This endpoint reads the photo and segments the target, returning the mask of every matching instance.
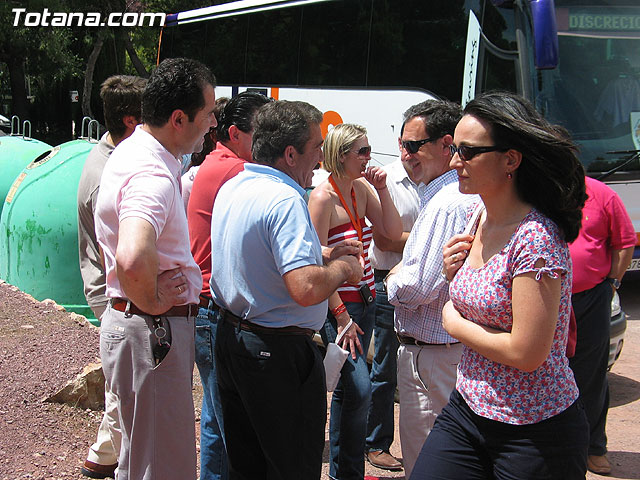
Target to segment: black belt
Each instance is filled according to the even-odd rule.
[[[111,301],[111,307],[119,311],[136,315],[142,315],[154,317],[166,316],[169,317],[173,316],[176,317],[186,317],[197,316],[199,305],[193,304],[181,305],[172,307],[163,313],[162,314],[154,315],[148,313],[142,310],[132,303],[125,299],[119,298],[113,298]]]
[[[397,333],[397,337],[400,343],[404,345],[427,346],[441,346],[448,345],[448,343],[443,343],[439,344],[429,343],[421,341],[409,336],[398,334]],[[454,343],[459,343],[458,341]]]
[[[390,271],[391,270],[382,270],[374,269],[374,278],[376,282],[382,281],[386,278]]]
[[[315,335],[315,331],[311,329],[294,326],[280,327],[267,327],[255,324],[250,322],[235,315],[227,310],[220,308],[220,313],[223,319],[235,327],[238,327],[243,330],[261,334],[284,335],[302,335],[312,337]]]
[[[199,307],[202,308],[209,308],[210,303],[212,299],[211,297],[207,297],[206,295],[200,294],[199,297]],[[214,302],[213,306],[215,311],[216,309],[217,311],[217,307]]]

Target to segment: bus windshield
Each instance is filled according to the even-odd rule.
[[[640,49],[640,8],[635,1],[580,2],[556,0],[560,63],[557,69],[540,72],[539,77],[541,87],[536,100],[538,108],[551,122],[559,123],[567,128],[580,146],[580,157],[589,174],[609,171],[633,155],[629,152],[640,149]],[[636,178],[640,170],[640,162],[635,160],[619,170]]]

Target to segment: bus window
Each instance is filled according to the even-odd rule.
[[[485,50],[484,55],[483,69],[481,73],[482,91],[499,90],[518,91],[516,79],[516,65],[514,60],[506,60],[498,57]]]
[[[366,86],[367,75],[366,74],[371,4],[370,0],[345,0],[306,6],[303,10],[302,30],[300,36],[300,66],[295,85],[326,86]]]
[[[450,100],[459,101],[462,84],[468,8],[484,13],[483,28],[500,48],[511,48],[510,30],[503,16],[511,11],[495,8],[489,0],[403,0],[336,0],[180,25],[164,28],[160,57],[191,56],[205,62],[216,74],[220,84],[241,85],[253,84],[295,86],[401,87],[428,90]],[[513,73],[502,65],[491,66],[491,86],[509,88],[513,83],[504,80]]]
[[[467,14],[463,0],[405,0],[401,2],[393,1],[375,2],[376,7],[373,15],[368,81],[370,86],[415,86],[432,91],[442,97],[459,102],[462,83],[466,38]]]
[[[223,18],[215,22],[201,22],[208,25],[206,43],[191,52],[204,52],[198,53],[216,74],[219,83],[226,83],[232,81],[244,81],[247,77],[247,50],[246,46],[250,20],[248,16]]]
[[[260,15],[247,15],[248,20],[246,42],[246,76],[245,82],[249,84],[261,84],[266,83],[266,77],[269,83],[286,85],[291,83],[292,79],[296,79],[298,66],[298,44],[300,36],[302,9],[283,9],[281,10],[267,11]]]
[[[482,31],[485,37],[480,42],[481,48],[478,77],[476,85],[477,91],[501,90],[515,91],[522,94],[523,87],[517,83],[516,67],[518,60],[515,27],[515,10],[511,8],[492,8],[488,2],[482,2],[482,8],[476,12],[482,27]],[[507,54],[499,55],[495,51],[511,52]],[[530,59],[530,55],[523,57]]]
[[[556,1],[559,36],[560,60],[559,69],[542,73],[543,84],[538,104],[544,104],[545,113],[550,120],[561,124],[568,129],[581,148],[580,157],[588,172],[606,172],[623,162],[628,155],[606,153],[613,151],[628,151],[637,149],[633,136],[640,120],[640,6],[610,6],[613,2],[599,3],[592,2]],[[631,162],[623,171],[640,169],[639,162]]]

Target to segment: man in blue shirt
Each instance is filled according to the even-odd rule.
[[[311,337],[323,326],[327,310],[327,298],[344,282],[358,283],[363,273],[359,255],[362,247],[358,242],[323,250],[311,222],[304,198],[305,188],[310,186],[314,168],[322,159],[321,111],[303,102],[278,101],[265,105],[256,114],[252,150],[254,164],[247,164],[244,171],[225,183],[218,193],[212,214],[211,235],[212,250],[220,255],[212,264],[211,287],[213,300],[220,308],[222,321],[219,325],[216,358],[231,478],[274,478],[294,480],[320,478],[326,416],[326,395],[322,359]]]

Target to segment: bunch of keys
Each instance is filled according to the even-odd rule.
[[[159,318],[154,318],[154,334],[156,338],[156,343],[152,349],[156,367],[165,358],[168,353],[170,349],[170,344],[167,340],[167,331],[160,323]]]

